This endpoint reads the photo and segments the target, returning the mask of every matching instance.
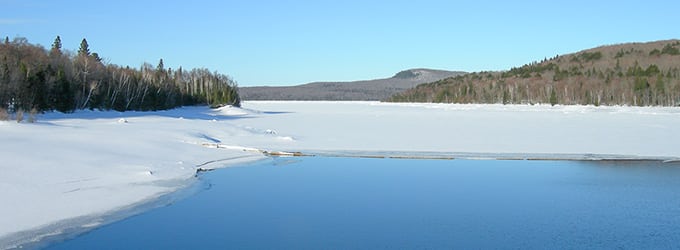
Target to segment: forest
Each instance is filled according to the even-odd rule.
[[[386,100],[393,102],[479,103],[528,104],[601,105],[654,106],[680,106],[680,40],[667,40],[645,43],[633,43],[598,47],[571,54],[555,56],[500,72],[477,72],[420,85],[414,88],[395,95]]]
[[[61,39],[58,35],[49,49],[28,42],[27,38],[17,37],[11,40],[7,37],[0,44],[0,116],[31,111],[31,113],[48,111],[71,112],[82,109],[128,111],[130,110],[141,111],[161,110],[190,105],[209,105],[214,107],[225,105],[241,106],[236,82],[228,76],[202,68],[187,70],[180,67],[176,69],[166,68],[161,58],[156,66],[144,62],[138,69],[104,62],[98,53],[91,51],[87,40],[83,38],[77,53],[62,49]]]

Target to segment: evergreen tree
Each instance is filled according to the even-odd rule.
[[[551,91],[549,101],[551,105],[552,106],[556,105],[558,103],[557,96],[555,89],[553,88]]]
[[[60,36],[57,36],[54,41],[51,48],[50,52],[50,56],[56,56],[61,55],[62,42],[61,41]]]
[[[61,112],[66,113],[72,112],[75,107],[74,97],[74,93],[71,89],[71,85],[62,70],[57,73],[57,80],[52,91],[53,96],[51,101],[54,109]]]
[[[101,62],[102,60],[102,59],[99,55],[99,54],[95,52],[91,54],[91,58],[95,60],[97,62]]]
[[[664,81],[663,74],[660,74],[657,78],[655,85],[656,91],[661,94],[665,94],[665,85]]]
[[[80,47],[78,51],[78,56],[90,56],[90,52],[88,43],[86,39],[84,37],[81,42]]]
[[[162,57],[159,61],[157,68],[157,71],[162,72],[164,71],[164,65]]]
[[[502,104],[509,104],[510,102],[510,95],[508,90],[507,89],[503,91],[502,102]]]

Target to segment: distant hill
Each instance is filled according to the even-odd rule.
[[[395,94],[417,86],[418,84],[440,80],[445,78],[464,74],[466,72],[461,72],[426,69],[408,69],[400,72],[389,78],[373,80],[368,80],[349,82],[317,82],[294,86],[282,87],[243,87],[239,88],[239,94],[242,100],[381,100],[389,97]]]
[[[420,85],[415,88],[395,95],[387,100],[394,102],[422,102],[531,104],[536,103],[597,105],[680,106],[680,40],[667,40],[645,43],[632,43],[598,47],[571,54],[557,56],[501,72],[479,72],[458,76]]]

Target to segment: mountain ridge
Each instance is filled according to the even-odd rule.
[[[266,86],[244,87],[239,88],[239,93],[242,100],[360,100],[365,101],[382,100],[395,94],[417,86],[418,84],[440,80],[449,77],[464,74],[466,72],[441,70],[421,68],[414,68],[401,71],[391,77],[369,80],[363,80],[340,82],[312,82],[304,84],[292,86]]]

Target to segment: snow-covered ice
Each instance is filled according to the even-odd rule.
[[[261,151],[310,152],[399,152],[416,155],[421,152],[470,154],[470,158],[497,158],[503,155],[573,157],[600,155],[662,159],[680,159],[680,108],[563,106],[424,104],[398,104],[371,102],[243,102],[244,108],[224,107],[214,111],[202,106],[155,112],[110,112],[80,111],[73,114],[49,113],[41,116],[35,124],[0,121],[0,246],[4,248],[59,232],[59,227],[93,227],[101,223],[97,218],[175,191],[192,183],[197,169],[233,166],[265,158]]]
[[[578,158],[590,155],[610,155],[614,157],[673,158],[680,156],[680,125],[680,107],[602,107],[586,106],[508,105],[442,104],[359,102],[291,102],[261,101],[244,103],[244,107],[261,111],[251,119],[238,120],[238,125],[257,128],[273,127],[280,136],[291,136],[295,141],[274,141],[267,145],[250,145],[254,147],[266,146],[271,149],[309,152],[322,151],[336,152],[342,151],[474,153],[492,157],[506,155],[538,155],[559,158]]]

